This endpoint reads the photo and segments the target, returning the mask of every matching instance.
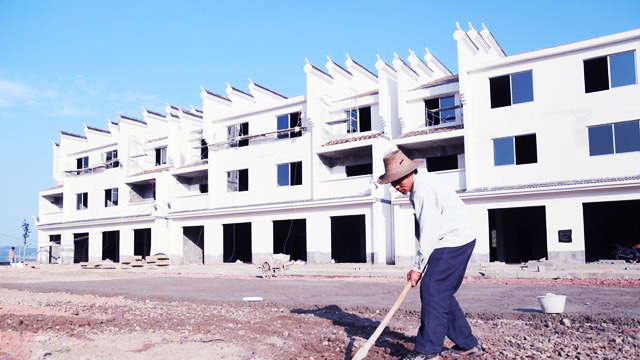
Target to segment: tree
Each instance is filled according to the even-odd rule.
[[[30,225],[26,220],[27,219],[23,219],[23,222],[21,226],[23,233],[22,235],[23,239],[23,253],[22,258],[24,263],[24,257],[26,257],[26,250],[27,240],[31,232]]]

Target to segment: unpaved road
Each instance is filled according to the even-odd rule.
[[[372,332],[402,288],[402,281],[395,279],[367,279],[285,278],[266,280],[249,277],[225,276],[137,274],[82,271],[63,275],[40,272],[0,272],[0,359],[349,359]],[[640,359],[640,318],[639,307],[640,283],[636,280],[603,281],[593,280],[576,281],[485,279],[469,278],[458,295],[476,335],[489,351],[481,359]],[[369,359],[399,359],[412,349],[419,319],[417,290],[413,292],[370,353]],[[547,292],[568,294],[567,314],[547,315],[538,312],[535,296]],[[242,302],[242,296],[262,296],[266,301],[255,303]]]
[[[311,305],[324,306],[333,305],[350,307],[363,306],[374,309],[385,309],[392,304],[404,285],[401,280],[386,279],[342,278],[325,279],[316,277],[306,279],[286,277],[268,280],[252,277],[218,277],[165,276],[125,279],[82,281],[61,281],[30,283],[11,283],[9,279],[0,279],[0,287],[11,289],[79,293],[103,295],[206,302],[241,302],[244,296],[260,296],[266,302],[288,306],[306,306]],[[589,314],[613,314],[640,317],[640,281],[628,281],[639,284],[634,288],[627,288],[607,286],[594,286],[586,281],[583,285],[567,285],[567,281],[559,280],[538,281],[532,285],[516,284],[512,281],[494,281],[474,278],[464,283],[457,296],[464,310],[468,312],[490,312],[495,313],[534,312],[539,309],[536,296],[549,292],[568,296],[566,312]],[[409,311],[419,309],[419,291],[412,291],[401,308]]]

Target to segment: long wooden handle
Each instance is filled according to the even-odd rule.
[[[361,360],[365,358],[369,350],[374,343],[381,334],[384,329],[394,314],[398,309],[405,299],[408,293],[411,288],[411,282],[407,282],[405,286],[395,302],[385,317],[367,341],[358,351],[352,359],[353,360]]]

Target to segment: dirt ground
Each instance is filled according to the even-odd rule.
[[[316,277],[270,280],[225,276],[204,278],[188,275],[166,277],[158,274],[142,274],[79,272],[73,274],[73,281],[65,281],[63,274],[25,272],[0,272],[0,359],[337,359],[349,359],[373,331],[401,289],[396,279],[324,279]],[[590,280],[570,281],[468,278],[459,295],[475,333],[488,351],[481,359],[640,359],[640,315],[636,311],[625,311],[640,294],[640,282],[636,280]],[[418,304],[414,291],[412,299],[400,309],[369,354],[369,359],[399,359],[412,349],[419,320]],[[509,289],[528,289],[535,293],[550,287],[562,293],[583,294],[582,304],[560,316],[540,313],[533,303],[518,300],[505,307],[480,306],[474,299],[487,299],[499,289],[496,304],[509,294]],[[344,289],[360,302],[344,303],[338,289]],[[241,296],[265,294],[263,302],[244,302]],[[374,301],[362,301],[375,292],[382,294]],[[172,288],[172,296],[165,296],[158,288]]]

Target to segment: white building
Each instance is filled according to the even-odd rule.
[[[42,263],[60,259],[66,263],[105,259],[117,261],[121,255],[169,254],[173,263],[257,262],[274,252],[311,262],[363,262],[383,264],[408,264],[415,253],[413,212],[407,198],[374,182],[383,171],[382,156],[397,147],[414,159],[420,159],[426,169],[446,178],[468,205],[476,236],[475,260],[517,262],[543,258],[585,262],[611,257],[616,245],[640,242],[640,113],[637,53],[640,43],[638,30],[507,57],[484,24],[482,31],[456,29],[459,74],[454,74],[427,50],[422,58],[410,50],[406,61],[395,55],[390,65],[378,56],[375,75],[348,56],[343,66],[328,58],[323,69],[306,62],[306,95],[288,98],[249,80],[247,93],[228,84],[224,96],[201,89],[202,110],[167,106],[165,115],[144,109],[142,121],[123,116],[104,131],[86,126],[84,136],[60,132],[60,142],[53,145],[55,186],[39,193],[38,238]]]

